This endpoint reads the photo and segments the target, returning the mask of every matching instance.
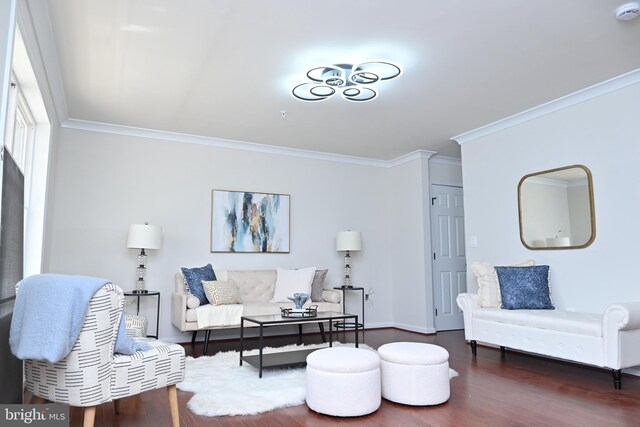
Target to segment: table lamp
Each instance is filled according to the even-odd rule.
[[[345,274],[343,287],[352,287],[351,280],[351,260],[350,251],[360,251],[362,248],[362,237],[360,232],[354,231],[342,231],[337,233],[336,240],[336,250],[340,252],[347,251],[344,260],[344,274]]]
[[[157,249],[161,248],[162,232],[161,226],[149,225],[146,221],[145,224],[134,224],[130,225],[128,235],[127,247],[141,250],[138,256],[138,268],[136,269],[137,277],[136,288],[133,293],[146,293],[145,285],[146,267],[146,262],[147,256],[144,249]]]

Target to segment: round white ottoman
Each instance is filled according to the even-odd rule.
[[[377,353],[369,350],[347,347],[332,347],[315,351],[307,356],[307,366],[306,370],[307,382],[306,402],[310,409],[319,413],[335,416],[348,417],[360,416],[372,413],[380,407],[381,401],[380,370],[380,359]]]
[[[449,354],[447,350],[439,346],[423,343],[398,342],[385,344],[377,349],[381,360],[381,376],[382,398],[398,403],[417,406],[441,404],[450,398],[450,387],[449,366],[448,362]]]

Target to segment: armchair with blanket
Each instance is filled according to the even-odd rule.
[[[104,279],[87,278],[79,276],[39,275],[23,280],[18,288],[10,339],[12,353],[24,360],[26,387],[35,397],[36,402],[41,403],[46,400],[84,408],[84,426],[93,426],[97,405],[113,401],[115,412],[119,412],[119,399],[136,395],[145,391],[167,387],[173,427],[179,425],[176,384],[184,379],[185,363],[184,349],[178,344],[166,344],[153,339],[127,337],[123,318],[124,296],[120,288]]]

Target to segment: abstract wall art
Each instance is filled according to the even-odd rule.
[[[260,253],[289,253],[289,222],[290,196],[281,194],[212,190],[211,243],[211,252]]]

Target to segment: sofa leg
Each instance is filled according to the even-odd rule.
[[[194,344],[197,336],[197,332],[199,331],[195,330],[197,331],[193,331],[192,335],[191,344]]]
[[[477,354],[477,344],[476,340],[471,340],[470,343],[473,356],[476,356]]]
[[[614,388],[617,389],[621,389],[622,375],[622,371],[619,369],[613,369],[612,371],[614,383]]]
[[[321,322],[318,323],[322,339],[323,343],[326,343],[326,337],[323,323]]]
[[[500,350],[502,355],[504,355],[506,352],[506,348],[504,346],[500,346]]]
[[[211,330],[209,329],[208,328],[205,332],[204,346],[203,349],[203,355],[206,355],[208,351],[208,347],[210,336]]]

